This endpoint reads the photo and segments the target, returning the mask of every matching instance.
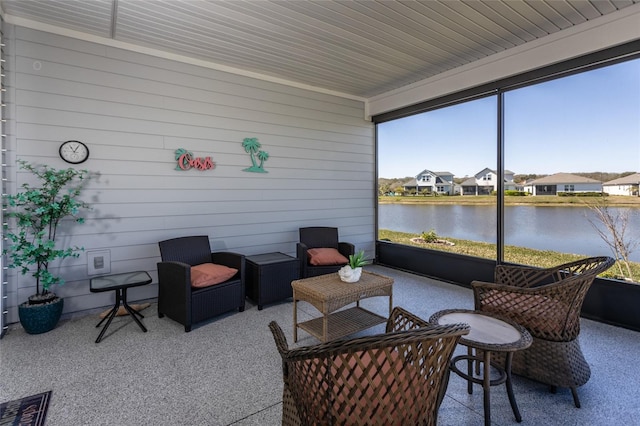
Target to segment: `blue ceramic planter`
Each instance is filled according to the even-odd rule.
[[[50,331],[55,328],[61,316],[63,310],[64,302],[64,298],[57,298],[54,302],[38,305],[30,305],[26,302],[19,305],[19,312],[20,323],[28,334],[40,334]]]

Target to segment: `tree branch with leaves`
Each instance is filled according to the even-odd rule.
[[[608,245],[614,256],[619,273],[623,278],[635,281],[630,265],[630,255],[639,245],[640,241],[629,236],[627,232],[630,216],[634,210],[621,208],[611,209],[607,202],[604,198],[597,202],[586,203],[587,206],[594,215],[594,218],[586,217],[594,228],[602,240]]]
[[[36,281],[36,300],[50,292],[51,285],[64,283],[63,279],[49,271],[50,262],[69,257],[78,257],[79,247],[56,248],[56,240],[58,227],[63,219],[71,218],[78,223],[84,223],[84,218],[79,216],[81,211],[90,208],[88,204],[78,198],[90,176],[88,170],[78,170],[71,168],[59,170],[45,165],[33,165],[20,159],[19,164],[22,169],[27,171],[37,178],[37,186],[25,182],[18,193],[4,196],[9,208],[7,216],[15,220],[14,227],[7,234],[10,244],[3,254],[9,254],[9,267],[18,268],[23,276],[31,271]],[[30,269],[35,265],[35,270]]]

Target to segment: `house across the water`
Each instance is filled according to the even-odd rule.
[[[468,179],[461,183],[461,195],[489,195],[493,192],[498,190],[498,174],[496,170],[485,168]],[[504,169],[504,190],[517,190],[518,188],[514,181],[514,172]]]
[[[603,191],[610,195],[639,196],[640,196],[640,173],[635,173],[630,175],[616,179],[603,183]]]
[[[557,173],[552,175],[546,176],[529,182],[524,185],[524,190],[532,195],[557,195],[560,193],[575,193],[598,192],[602,192],[603,188],[602,182],[597,180],[568,173]]]

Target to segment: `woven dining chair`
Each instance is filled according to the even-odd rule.
[[[575,407],[581,407],[576,388],[583,385],[589,380],[591,372],[582,352],[578,338],[580,331],[580,313],[583,302],[589,288],[596,276],[610,268],[616,262],[612,258],[604,256],[587,258],[545,269],[524,266],[508,265],[498,265],[495,270],[495,284],[477,281],[472,282],[476,309],[508,318],[525,327],[533,337],[533,344],[527,349],[514,353],[512,367],[513,373],[550,385],[553,392],[558,387],[570,388],[573,396]],[[495,360],[498,361],[500,354],[496,354]]]
[[[395,307],[387,323],[386,333],[347,340],[339,340],[312,346],[289,349],[283,332],[275,321],[269,324],[283,362],[283,425],[435,425],[440,404],[444,396],[448,382],[451,355],[460,337],[470,331],[466,324],[439,326],[427,322],[401,308]]]

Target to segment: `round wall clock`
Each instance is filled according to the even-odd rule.
[[[62,143],[59,149],[59,154],[62,159],[67,162],[73,164],[79,164],[87,160],[89,156],[89,150],[87,146],[82,142],[74,140],[70,140]]]

